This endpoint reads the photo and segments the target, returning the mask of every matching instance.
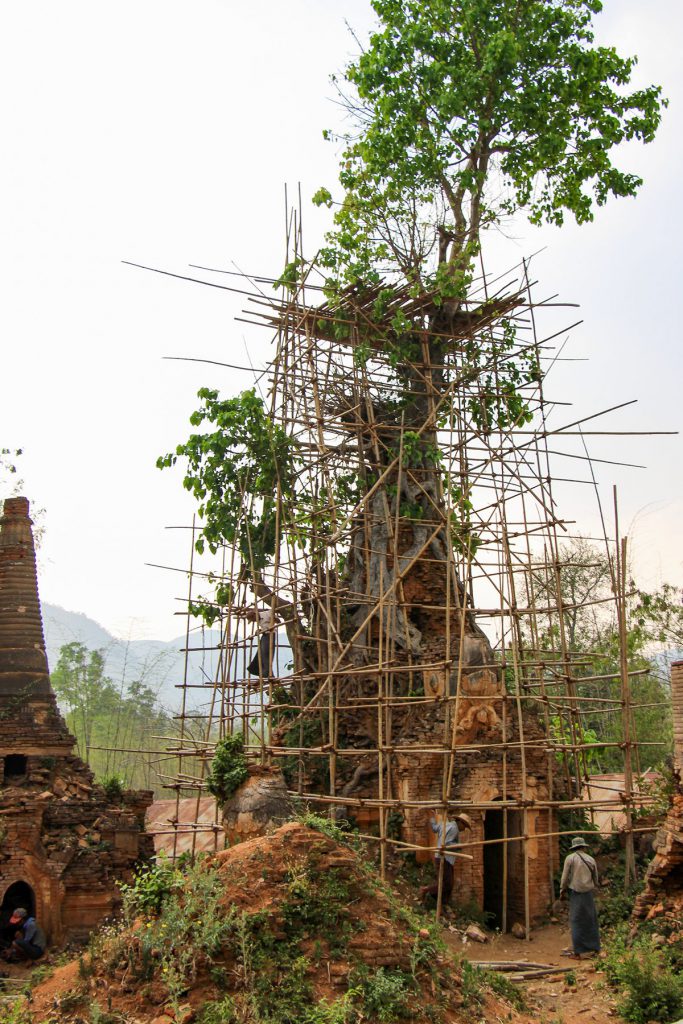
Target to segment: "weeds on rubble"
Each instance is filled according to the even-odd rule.
[[[45,963],[37,966],[32,969],[24,987],[24,992],[29,992],[38,985],[47,980],[54,972],[57,964]]]
[[[350,847],[358,853],[364,848],[362,842],[349,821],[343,818],[331,819],[307,809],[295,815],[301,825],[319,832],[335,842]]]
[[[395,893],[359,864],[360,877],[349,877],[345,870],[327,866],[314,844],[305,862],[292,861],[279,884],[277,910],[242,910],[226,902],[223,870],[203,860],[182,873],[172,870],[170,876],[144,873],[125,892],[127,924],[104,929],[91,945],[91,956],[83,959],[87,970],[93,963],[117,979],[127,978],[135,986],[163,982],[169,1006],[176,1014],[190,988],[209,983],[208,1001],[197,1017],[197,1024],[379,1024],[409,1020],[441,1024],[448,985],[442,970],[447,952],[435,924],[428,928],[423,918],[401,904]],[[389,915],[411,935],[409,968],[369,967],[355,954],[352,938],[369,925],[350,909],[358,896],[381,893],[387,898]],[[349,976],[339,997],[316,1000],[315,978],[330,960],[348,965]],[[323,819],[325,833],[336,840],[336,823]],[[419,998],[430,978],[434,999]]]
[[[223,738],[217,743],[206,784],[208,791],[214,796],[221,807],[248,778],[247,760],[244,751],[244,741],[242,733],[234,733]]]
[[[297,1020],[297,1024],[352,1024],[359,1019],[353,1004],[360,990],[353,990],[333,1001],[321,1000],[318,1004],[302,1007],[301,1015]],[[252,1011],[247,1005],[246,1007],[233,998],[225,997],[224,999],[206,1005],[197,1018],[197,1024],[250,1024],[266,1019],[258,1016],[258,1011]]]
[[[381,967],[372,973],[363,968],[358,968],[352,975],[352,983],[360,989],[363,1009],[369,1018],[382,1022],[392,1022],[405,1019],[414,1019],[413,1004],[415,989],[413,978],[399,970],[391,970]]]
[[[528,1008],[523,992],[511,981],[502,974],[473,966],[468,960],[462,960],[462,993],[464,1007],[477,1008],[484,1004],[486,989],[490,990],[510,1004],[516,1010],[523,1012]]]
[[[523,990],[503,974],[498,972],[486,970],[480,970],[484,984],[496,994],[503,999],[519,1012],[525,1012],[528,1008]]]
[[[171,862],[161,857],[155,864],[145,865],[136,872],[132,885],[121,885],[120,889],[123,901],[123,911],[125,919],[130,925],[139,914],[159,914],[165,901],[171,897],[179,888],[183,878],[182,874]]]
[[[108,800],[112,803],[116,803],[122,800],[125,789],[125,782],[118,776],[112,775],[104,778],[101,783],[103,789]]]
[[[482,1006],[484,996],[483,985],[483,976],[481,971],[477,968],[471,965],[469,961],[463,959],[462,966],[462,988],[461,992],[464,1008]]]
[[[197,1024],[236,1024],[240,1019],[235,1001],[231,997],[227,996],[219,1001],[210,1003],[205,1006],[197,1017]]]
[[[199,965],[217,956],[234,935],[237,913],[221,905],[223,887],[217,870],[204,867],[201,863],[188,871],[184,889],[174,888],[164,899],[158,917],[148,921],[140,933],[138,969],[142,968],[142,976],[149,978],[157,965],[168,992],[172,1006],[177,1010],[180,999],[195,978]]]
[[[15,1000],[10,1003],[0,1004],[0,1024],[31,1024],[32,1019],[26,1003],[22,1000]]]
[[[683,1014],[683,978],[672,962],[667,950],[655,946],[650,935],[641,933],[629,947],[627,927],[623,926],[612,935],[604,965],[604,970],[608,980],[618,993],[617,1008],[622,1017],[633,1024],[648,1024],[652,1022],[667,1022],[681,1018]]]
[[[102,1009],[97,1001],[93,1001],[89,1006],[90,1020],[91,1024],[128,1024],[129,1020],[128,1016],[123,1014],[109,1012]]]

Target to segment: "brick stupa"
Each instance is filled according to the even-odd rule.
[[[37,581],[35,554],[28,500],[18,497],[5,500],[0,525],[0,929],[16,905],[34,912],[52,944],[86,937],[93,928],[116,910],[119,899],[118,882],[129,881],[136,863],[152,854],[152,840],[144,831],[145,810],[152,800],[152,793],[129,791],[112,803],[87,766],[74,752],[75,742],[61,716],[50,683]]]

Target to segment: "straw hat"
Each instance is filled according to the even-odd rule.
[[[463,825],[467,829],[472,829],[472,823],[470,817],[465,813],[457,813],[455,817],[456,822]]]

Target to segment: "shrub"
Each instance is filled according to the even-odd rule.
[[[158,911],[152,909],[145,926],[138,931],[138,939],[132,952],[131,966],[134,978],[148,980],[158,971],[167,989],[172,1006],[177,1010],[180,998],[195,978],[199,965],[206,965],[220,955],[223,947],[234,940],[236,928],[236,911],[222,905],[223,887],[217,870],[208,868],[201,862],[188,870],[185,876],[170,868],[170,885],[165,888],[163,875],[158,885],[151,879],[147,889],[143,879],[143,899],[149,899],[152,908],[158,904]],[[118,956],[131,957],[129,951],[118,947]],[[126,894],[129,904],[129,912],[135,905],[130,895]],[[160,896],[160,902],[155,903],[156,896]]]
[[[463,1007],[470,1007],[482,1005],[484,994],[484,977],[481,971],[472,965],[467,959],[462,960],[462,989]]]
[[[615,934],[605,964],[605,971],[610,982],[621,991],[617,1009],[624,1019],[635,1024],[648,1024],[652,1022],[667,1022],[679,1019],[683,1014],[683,977],[674,969],[663,951],[653,946],[648,936],[641,936],[630,949],[626,946],[626,931],[622,929]]]
[[[160,859],[157,863],[140,868],[135,874],[133,884],[120,886],[123,899],[124,914],[127,920],[131,921],[138,915],[155,915],[160,912],[165,900],[179,887],[182,875],[168,860]]]
[[[221,806],[225,803],[246,780],[248,776],[247,763],[244,751],[243,736],[239,732],[226,737],[217,744],[207,781],[207,788]]]
[[[316,831],[318,831],[334,841],[347,844],[349,841],[348,822],[342,819],[334,820],[306,809],[303,813],[297,815],[297,818],[301,824]]]
[[[399,970],[390,970],[380,967],[376,972],[358,971],[357,975],[364,1012],[371,1019],[392,1024],[398,1019],[414,1019],[413,1007],[409,998],[414,987],[412,978]]]
[[[315,1006],[310,1009],[301,1024],[350,1024],[358,1019],[357,1013],[353,1006],[354,1002],[360,994],[360,989],[350,989],[340,998],[330,1003],[323,999]]]
[[[119,776],[113,775],[103,779],[101,784],[109,801],[113,803],[119,802],[122,800],[125,789],[125,783]]]
[[[621,883],[620,873],[617,868],[614,878],[610,877],[610,889],[606,892],[601,893],[598,902],[598,911],[601,928],[608,929],[616,927],[630,918],[633,910],[635,899],[643,886],[642,882],[636,883],[625,890]]]

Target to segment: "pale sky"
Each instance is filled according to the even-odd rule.
[[[344,21],[363,39],[373,21],[368,0],[252,0],[117,0],[28,0],[0,5],[0,83],[2,88],[0,186],[1,352],[0,447],[22,447],[25,494],[45,511],[40,590],[45,600],[89,615],[117,635],[166,639],[183,632],[177,613],[186,586],[183,575],[148,568],[146,562],[186,567],[190,547],[186,532],[165,528],[189,523],[194,505],[181,486],[181,474],[155,470],[155,458],[186,437],[197,389],[205,384],[233,394],[251,383],[249,375],[198,364],[163,361],[167,355],[262,365],[270,351],[270,338],[233,321],[245,305],[237,296],[134,270],[123,259],[184,273],[190,263],[277,275],[283,261],[284,185],[303,185],[306,246],[314,253],[328,217],[307,204],[313,190],[336,183],[336,148],[322,140],[322,128],[339,126],[341,115],[328,80],[357,49]],[[661,82],[671,102],[656,142],[624,153],[622,163],[642,174],[646,182],[637,200],[614,201],[587,227],[539,231],[520,221],[490,246],[491,259],[503,266],[546,246],[534,267],[541,293],[580,303],[584,324],[573,333],[570,354],[591,360],[565,364],[548,390],[575,405],[565,413],[572,419],[637,397],[638,404],[609,418],[602,429],[679,430],[682,424],[679,300],[681,221],[680,189],[683,7],[679,0],[607,0],[599,23],[600,39],[639,56],[638,82]],[[618,483],[623,525],[629,529],[640,584],[683,583],[681,437],[595,439],[593,454],[648,465],[646,470],[599,469],[605,494]],[[597,518],[587,487],[557,489],[563,511],[588,534]]]

